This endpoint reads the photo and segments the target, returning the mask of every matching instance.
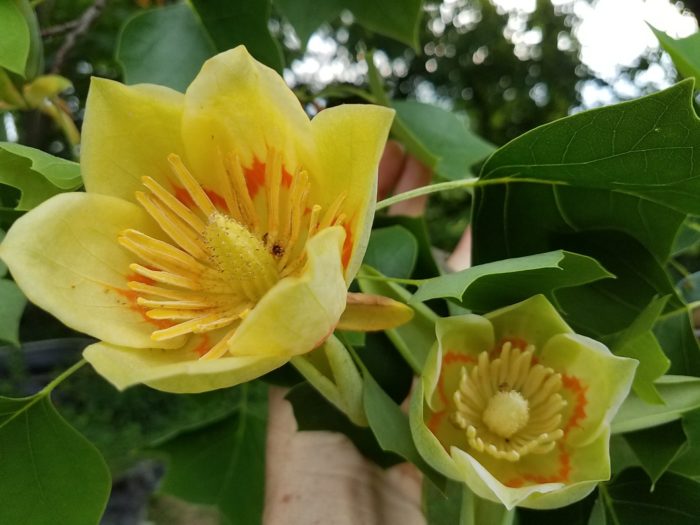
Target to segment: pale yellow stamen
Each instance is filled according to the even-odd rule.
[[[266,184],[265,188],[267,193],[267,205],[268,225],[266,243],[269,246],[274,245],[278,239],[280,223],[280,194],[282,179],[282,159],[279,153],[272,151],[268,158],[265,176]],[[269,159],[271,155],[271,162]]]
[[[199,218],[186,206],[153,179],[147,176],[141,178],[145,187],[149,189],[154,195],[174,213],[190,226],[196,232],[202,232],[205,226],[204,222]]]
[[[235,193],[238,198],[239,207],[243,216],[250,231],[254,232],[258,232],[258,220],[254,205],[248,191],[242,167],[237,156],[231,154],[225,156],[225,164],[226,170],[229,176]]]
[[[456,409],[451,417],[455,425],[465,430],[468,444],[476,450],[507,461],[516,461],[528,454],[543,454],[551,451],[564,434],[561,428],[562,412],[566,404],[560,393],[562,386],[561,375],[539,364],[532,366],[534,348],[531,344],[523,351],[513,348],[510,342],[505,342],[498,358],[491,359],[485,351],[480,354],[476,365],[469,371],[463,367],[459,386],[452,396]]]
[[[170,154],[168,158],[172,171],[180,181],[195,203],[204,214],[205,216],[209,216],[217,211],[200,185],[184,165],[180,157],[175,154]]]

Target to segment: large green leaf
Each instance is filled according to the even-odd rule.
[[[419,40],[419,27],[422,16],[422,6],[423,0],[343,0],[344,7],[350,10],[361,25],[380,34],[388,36],[406,44],[418,50],[420,45]]]
[[[19,323],[26,303],[26,299],[24,295],[14,282],[7,279],[0,279],[0,342],[4,341],[19,347]]]
[[[0,258],[0,278],[4,277],[6,275],[7,271],[7,267]],[[1,243],[5,236],[5,232],[1,228],[0,230],[0,243]]]
[[[656,483],[683,449],[686,439],[682,426],[678,420],[668,424],[625,434],[624,437],[637,457],[640,463],[651,479],[652,485]]]
[[[466,307],[478,311],[485,312],[522,300],[539,293],[544,293],[553,298],[552,292],[561,288],[576,286],[613,276],[596,261],[589,257],[561,250],[546,253],[504,260],[476,266],[458,272],[429,279],[422,283],[412,299],[413,303],[430,299],[446,297],[458,300]]]
[[[9,524],[53,525],[60,523],[75,525],[93,525],[98,523],[106,504],[110,489],[110,474],[99,452],[84,438],[67,424],[54,409],[47,395],[40,395],[22,399],[0,398],[0,493],[3,499],[0,508],[0,523]]]
[[[476,190],[474,215],[475,243],[474,255],[476,263],[548,251],[557,236],[585,230],[612,229],[626,232],[637,239],[661,262],[668,257],[677,231],[687,214],[700,215],[700,165],[694,161],[700,148],[700,124],[692,106],[693,81],[685,81],[659,93],[629,102],[577,114],[534,129],[511,142],[492,155],[482,168],[481,180],[495,183]]]
[[[423,474],[441,490],[444,488],[445,478],[426,463],[420,455],[414,444],[411,434],[408,417],[392,399],[381,388],[366,370],[364,376],[364,405],[369,425],[379,444],[386,451],[396,453],[412,463],[423,472]]]
[[[117,47],[116,57],[123,69],[126,84],[153,83],[167,86],[180,91],[184,91],[199,71],[204,61],[216,53],[215,45],[188,3],[182,3],[137,14],[126,22],[122,30]]]
[[[484,159],[495,150],[494,146],[478,136],[470,129],[467,121],[453,112],[434,105],[422,103],[415,101],[396,101],[391,104],[397,112],[396,118],[401,121],[437,160],[433,167],[435,174],[444,179],[453,180],[465,178],[470,175],[469,171],[471,166]]]
[[[267,424],[267,390],[262,382],[254,382],[239,386],[242,396],[235,415],[220,422],[196,431],[183,434],[159,447],[169,458],[166,474],[162,487],[164,492],[190,502],[217,506],[226,520],[233,525],[261,523],[264,499],[265,461],[265,444]]]
[[[22,12],[20,4],[22,0],[4,0],[0,2],[0,34],[3,36],[0,39],[0,66],[9,70],[21,76],[25,76],[25,68],[30,50],[30,28]]]
[[[655,28],[650,26],[662,47],[670,56],[676,68],[681,75],[686,78],[693,78],[697,81],[700,81],[700,33],[696,33],[684,38],[674,39],[663,32]]]
[[[424,513],[428,525],[435,525],[458,524],[460,519],[464,487],[463,483],[458,482],[451,480],[447,481],[444,492],[442,492],[425,478],[422,485],[422,494]]]
[[[658,319],[654,327],[655,336],[671,361],[671,366],[668,372],[672,374],[683,375],[700,375],[700,348],[697,337],[695,335],[692,317],[690,311],[685,305],[667,313]]]
[[[633,393],[624,401],[612,422],[612,433],[623,433],[658,426],[681,418],[684,413],[700,408],[700,378],[695,377],[675,376],[667,375],[660,378],[656,381],[655,386],[665,404],[648,404]]]
[[[695,525],[700,515],[700,484],[682,476],[670,473],[663,476],[656,484],[653,491],[646,475],[641,469],[633,468],[625,471],[600,489],[601,495],[596,505],[590,524],[603,525],[631,525],[657,523],[668,525]]]
[[[682,420],[682,424],[684,432],[687,438],[687,446],[673,463],[670,468],[674,472],[685,475],[694,479],[700,482],[700,410],[695,410],[685,414]]]
[[[284,62],[280,46],[270,33],[267,26],[270,15],[271,0],[237,0],[233,3],[229,0],[192,0],[192,4],[206,30],[214,43],[218,51],[224,51],[243,44],[256,59],[281,73],[284,66]]]
[[[0,142],[0,183],[16,188],[21,192],[20,200],[14,207],[18,210],[28,210],[36,206],[45,200],[63,191],[77,188],[81,185],[80,169],[77,163],[58,158],[41,151],[21,145]]]
[[[377,229],[372,231],[366,253],[363,262],[368,265],[373,267],[383,274],[391,277],[404,278],[410,277],[414,269],[418,252],[418,243],[412,233],[402,226],[396,225]]]
[[[322,1],[314,0],[273,0],[278,8],[287,19],[293,27],[301,43],[302,48],[305,48],[308,41],[312,34],[325,22],[330,21],[336,17],[343,9],[343,0],[326,0]]]
[[[654,299],[625,331],[615,336],[609,345],[616,355],[637,359],[639,363],[635,376],[633,386],[635,393],[643,400],[649,403],[664,403],[652,383],[669,370],[670,362],[663,352],[652,330],[667,301],[668,297]]]

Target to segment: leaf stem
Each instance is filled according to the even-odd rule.
[[[365,280],[385,282],[392,282],[400,284],[405,284],[409,285],[418,286],[422,285],[427,279],[415,279],[399,278],[383,276],[378,276],[358,275],[357,278],[359,280]]]
[[[384,209],[394,204],[417,197],[434,193],[460,188],[470,188],[491,185],[514,183],[530,183],[550,185],[567,185],[567,183],[560,181],[547,180],[528,178],[511,177],[488,179],[482,179],[475,177],[433,184],[414,189],[379,201],[376,206],[377,211]]]
[[[87,363],[85,359],[82,359],[76,363],[69,368],[64,371],[58,376],[45,386],[39,393],[39,395],[44,396],[50,394],[57,386],[74,373]]]

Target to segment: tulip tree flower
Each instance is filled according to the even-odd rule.
[[[156,85],[126,85],[94,78],[88,95],[80,161],[86,192],[61,194],[47,201],[15,222],[0,247],[0,255],[29,299],[72,328],[100,339],[83,353],[96,370],[120,389],[140,382],[169,392],[197,392],[226,387],[255,378],[322,344],[335,329],[346,307],[347,287],[357,271],[365,251],[375,205],[377,168],[394,112],[374,105],[346,105],[321,111],[311,122],[278,73],[255,61],[242,46],[209,59],[184,94]],[[348,307],[348,316],[356,327],[362,312],[377,311],[379,301],[355,297]],[[393,304],[400,318],[408,307]]]
[[[518,506],[540,509],[561,507],[583,498],[593,490],[597,483],[610,478],[609,436],[611,419],[629,392],[637,364],[635,360],[615,356],[601,343],[573,333],[545,297],[541,295],[483,316],[469,314],[439,320],[436,326],[437,342],[427,362],[423,377],[411,402],[411,428],[419,453],[435,468],[450,478],[465,483],[477,496],[503,504],[508,509]]]

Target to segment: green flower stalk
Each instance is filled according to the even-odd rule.
[[[610,478],[609,436],[611,420],[630,390],[637,364],[636,360],[614,356],[602,343],[574,333],[544,296],[538,295],[520,303],[480,316],[471,314],[442,319],[436,324],[437,342],[428,359],[421,382],[412,399],[410,415],[412,433],[418,449],[426,461],[449,478],[465,483],[477,496],[503,504],[509,509],[518,506],[540,509],[561,507],[582,499],[594,489],[597,483]]]

